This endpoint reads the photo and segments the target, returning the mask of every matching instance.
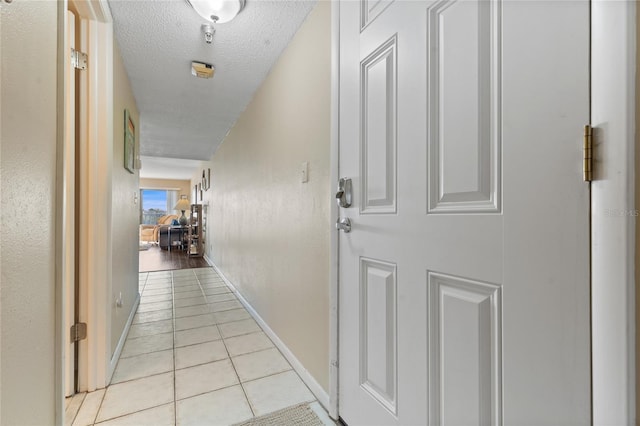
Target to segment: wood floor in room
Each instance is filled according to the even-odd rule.
[[[156,244],[147,250],[139,250],[139,272],[146,272],[185,269],[207,267],[209,266],[203,257],[189,257],[185,251],[175,250],[169,251],[160,249]]]

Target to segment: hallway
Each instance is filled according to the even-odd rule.
[[[79,394],[67,400],[65,424],[79,426],[98,424],[173,425],[224,425],[233,424],[302,403],[310,403],[312,409],[325,424],[333,424],[312,394],[271,341],[215,271],[211,268],[139,273],[140,303],[110,385],[106,390]]]

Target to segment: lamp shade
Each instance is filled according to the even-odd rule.
[[[216,23],[225,23],[231,21],[243,8],[245,4],[245,0],[186,0],[200,16],[209,21]]]
[[[181,198],[176,204],[174,208],[174,210],[185,211],[190,209],[190,203],[188,199],[184,198]]]

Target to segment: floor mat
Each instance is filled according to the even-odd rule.
[[[249,420],[245,422],[239,423],[234,426],[281,426],[288,425],[311,426],[323,426],[324,424],[310,407],[307,403],[291,407],[290,407]]]

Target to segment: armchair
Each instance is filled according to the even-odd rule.
[[[141,224],[140,227],[140,242],[152,242],[150,243],[156,242],[155,238],[154,237],[154,232],[157,225]]]
[[[155,225],[141,224],[140,227],[140,241],[156,243],[160,242],[159,241],[159,231],[162,226],[170,226],[172,222],[175,218],[177,220],[179,216],[177,215],[166,215],[161,217],[160,217]]]

